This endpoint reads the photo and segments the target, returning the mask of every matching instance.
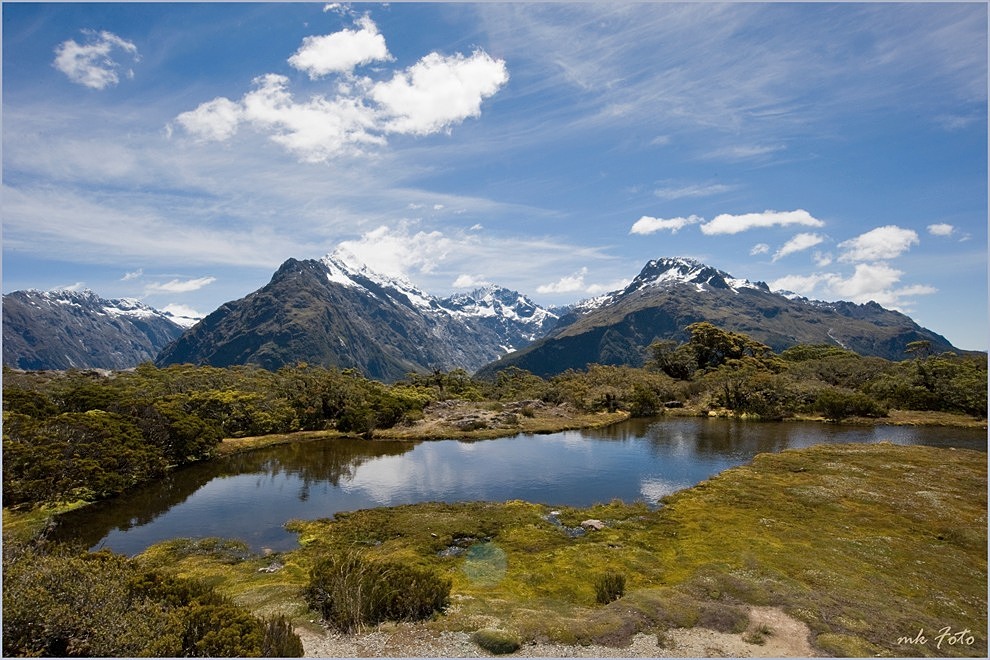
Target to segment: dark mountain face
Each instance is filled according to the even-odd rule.
[[[3,363],[8,366],[29,370],[85,368],[125,369],[153,359],[163,347],[181,335],[184,329],[165,314],[132,300],[106,300],[91,292],[53,291],[18,291],[3,296]]]
[[[503,290],[439,301],[406,282],[351,265],[330,256],[320,261],[290,259],[281,266],[268,285],[242,299],[225,304],[163,350],[156,363],[163,365],[185,362],[218,366],[252,363],[271,369],[301,361],[319,365],[356,369],[368,377],[394,382],[412,372],[461,368],[472,371],[512,349],[527,333],[538,333],[555,318],[516,293]]]
[[[645,348],[656,339],[671,339],[682,342],[689,338],[684,327],[703,320],[727,330],[742,333],[779,351],[797,344],[834,344],[859,353],[894,360],[905,359],[905,346],[912,341],[928,340],[935,351],[957,350],[945,338],[914,323],[909,317],[871,302],[863,305],[846,302],[828,303],[788,297],[770,291],[766,284],[736,279],[726,273],[689,259],[663,259],[650,262],[627,288],[577,305],[548,336],[479,370],[478,375],[485,378],[506,367],[515,366],[545,377],[570,369],[582,369],[591,363],[641,366],[645,361]]]

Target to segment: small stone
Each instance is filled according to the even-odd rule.
[[[580,523],[580,526],[585,529],[589,529],[599,531],[605,528],[605,524],[601,521],[596,519],[588,519]]]

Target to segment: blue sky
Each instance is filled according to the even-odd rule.
[[[689,256],[739,276],[823,300],[875,301],[906,313],[963,349],[987,349],[987,4],[390,3],[386,4],[3,4],[3,290],[86,287],[106,297],[136,297],[155,307],[209,312],[264,285],[283,260],[321,257],[343,244],[377,270],[402,275],[436,295],[494,282],[524,292],[543,304],[566,304],[617,288],[635,276],[649,258]]]

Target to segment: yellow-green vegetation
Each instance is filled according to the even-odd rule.
[[[616,501],[583,509],[561,508],[555,515],[544,505],[521,502],[444,504],[432,503],[338,514],[333,520],[293,521],[289,527],[299,534],[300,549],[274,557],[240,557],[218,545],[203,548],[177,542],[152,547],[139,561],[207,581],[236,602],[262,614],[285,613],[305,627],[315,616],[302,601],[313,567],[334,553],[358,553],[369,561],[396,563],[431,572],[451,582],[449,609],[424,625],[440,630],[497,629],[512,639],[623,645],[634,633],[697,625],[739,634],[748,628],[748,605],[774,605],[810,625],[814,644],[823,652],[839,655],[986,656],[987,537],[986,454],[972,451],[880,445],[821,446],[758,456],[751,464],[729,470],[697,486],[668,497],[659,509]],[[623,595],[605,605],[598,604],[596,588],[607,574],[622,575]],[[936,636],[947,627],[953,632],[972,631],[961,642],[936,648]],[[575,536],[569,532],[590,518],[604,522],[605,528]],[[274,573],[258,572],[274,563],[282,567]],[[925,631],[926,644],[917,640],[918,630]]]

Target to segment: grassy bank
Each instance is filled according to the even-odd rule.
[[[623,645],[637,632],[696,626],[737,633],[747,628],[747,605],[774,605],[810,625],[814,644],[825,653],[840,655],[986,656],[987,582],[986,454],[971,451],[882,445],[821,446],[766,455],[668,498],[659,510],[618,502],[582,509],[560,508],[554,517],[549,507],[525,502],[441,504],[433,503],[339,514],[332,520],[292,522],[303,547],[281,555],[250,556],[237,543],[175,541],[152,547],[140,560],[204,579],[260,614],[286,613],[300,626],[316,627],[300,596],[311,566],[329,551],[347,548],[432,569],[453,580],[452,605],[447,614],[423,625],[438,631],[501,628],[520,639]],[[604,606],[596,602],[596,583],[607,570],[625,577],[624,596]],[[974,631],[960,643],[936,647],[936,634],[945,628]],[[605,528],[573,537],[566,532],[589,518],[603,521]]]

